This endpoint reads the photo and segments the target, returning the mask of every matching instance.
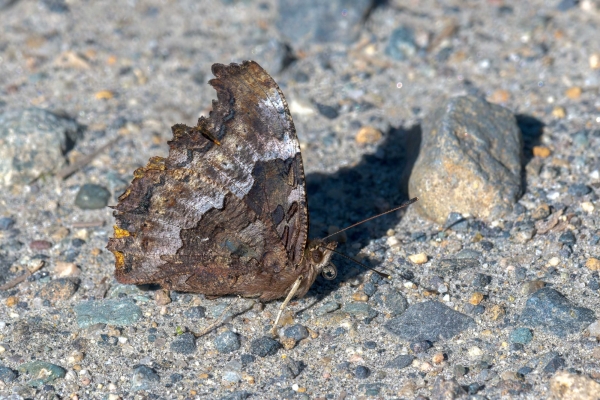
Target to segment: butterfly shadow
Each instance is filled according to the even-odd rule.
[[[310,238],[319,238],[327,236],[331,232],[348,226],[387,211],[401,204],[408,199],[408,180],[419,151],[421,140],[421,128],[419,124],[408,128],[392,128],[384,135],[384,139],[375,147],[370,149],[369,154],[364,155],[359,163],[350,167],[345,167],[332,174],[312,173],[306,176],[310,223],[309,234]],[[384,215],[344,232],[342,242],[338,244],[337,250],[344,254],[351,255],[371,241],[386,236],[389,229],[394,229],[400,221],[400,212]],[[332,260],[338,270],[338,276],[333,281],[319,277],[306,296],[317,300],[306,308],[311,307],[337,288],[340,282],[348,281],[365,272],[363,268],[343,257],[334,255]],[[367,266],[377,268],[377,261],[367,257],[360,261]]]

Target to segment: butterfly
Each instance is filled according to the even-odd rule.
[[[119,282],[127,284],[158,284],[167,289],[204,294],[208,296],[239,295],[267,301],[287,296],[278,315],[292,297],[305,295],[320,273],[329,279],[335,278],[336,270],[330,259],[337,245],[336,241],[308,240],[308,215],[305,178],[300,147],[290,112],[282,91],[270,75],[254,61],[245,61],[241,64],[213,64],[212,69],[215,78],[208,82],[217,92],[209,117],[200,117],[196,126],[173,125],[168,157],[152,157],[146,166],[135,170],[133,182],[119,198],[115,210],[114,237],[110,238],[107,247],[115,256],[115,276]]]

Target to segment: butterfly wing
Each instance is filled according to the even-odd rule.
[[[115,234],[106,247],[115,254],[117,281],[135,284],[158,283],[168,288],[214,295],[239,294],[247,296],[260,295],[264,299],[281,297],[297,276],[307,239],[308,220],[303,168],[299,145],[291,116],[282,92],[272,78],[255,62],[247,61],[240,65],[213,65],[212,71],[216,78],[208,82],[217,90],[217,99],[208,118],[200,118],[196,127],[175,124],[168,158],[153,157],[146,166],[135,171],[134,179],[117,204]]]

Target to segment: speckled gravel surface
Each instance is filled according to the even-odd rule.
[[[339,399],[370,398],[435,399],[558,398],[600,398],[600,219],[598,197],[600,186],[600,1],[372,1],[368,0],[160,1],[0,0],[0,383],[0,398],[71,399]],[[114,221],[110,208],[132,179],[133,171],[155,155],[166,156],[171,124],[190,124],[209,111],[214,92],[208,84],[211,64],[237,62],[253,58],[275,78],[288,100],[303,151],[313,238],[387,210],[408,198],[408,184],[422,140],[433,133],[426,123],[443,99],[464,95],[506,107],[515,119],[522,143],[522,180],[518,199],[503,198],[502,215],[446,206],[458,196],[435,195],[444,209],[452,209],[444,223],[436,224],[416,207],[379,218],[341,234],[341,251],[393,276],[389,281],[336,257],[339,274],[335,281],[318,279],[306,297],[292,302],[276,335],[269,332],[280,301],[261,304],[248,299],[218,298],[117,284],[113,277],[114,257],[105,248]],[[440,164],[439,168],[458,180],[471,175]],[[490,117],[484,113],[472,116],[478,122]]]

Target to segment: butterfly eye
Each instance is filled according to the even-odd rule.
[[[322,277],[327,280],[332,280],[336,278],[337,276],[337,269],[334,264],[328,263],[323,269],[321,273]]]
[[[320,250],[316,249],[311,252],[311,257],[313,262],[316,263],[320,263],[323,258],[323,254]]]

